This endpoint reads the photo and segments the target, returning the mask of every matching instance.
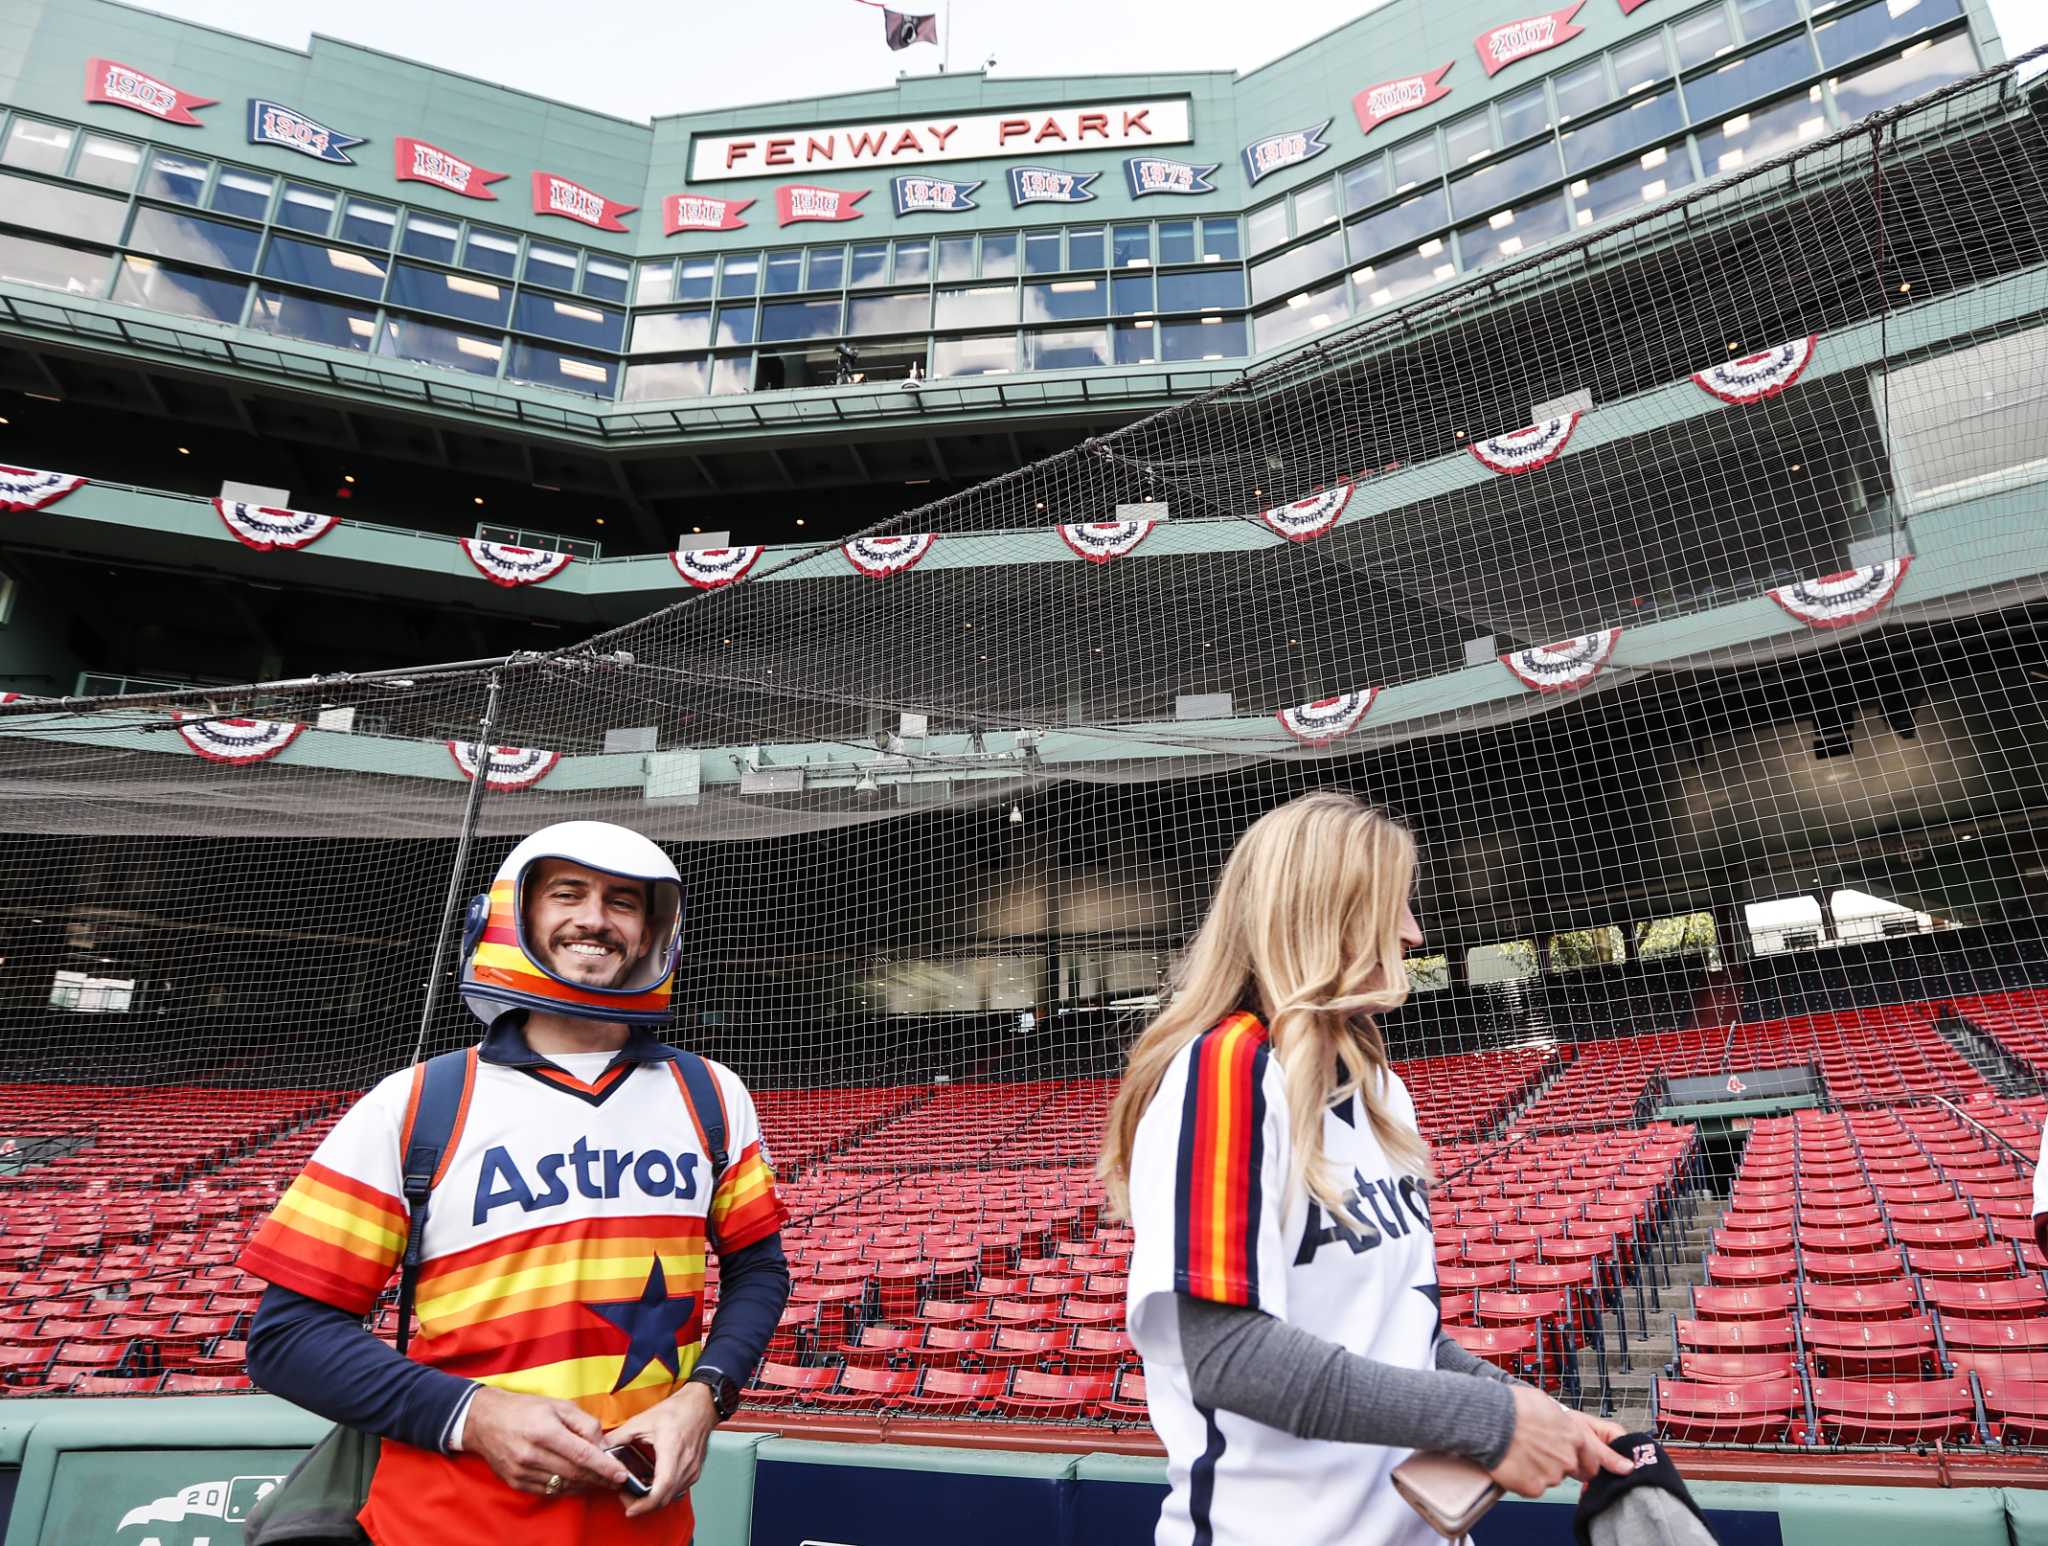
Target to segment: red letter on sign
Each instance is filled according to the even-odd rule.
[[[935,126],[927,126],[927,132],[933,136],[938,150],[943,152],[950,136],[956,132],[959,124],[955,123],[943,127]]]
[[[766,165],[794,165],[793,147],[795,142],[793,138],[770,139],[767,143],[764,159]]]
[[[1142,109],[1134,113],[1128,110],[1123,113],[1123,133],[1127,136],[1136,131],[1140,131],[1149,136],[1153,131],[1146,120],[1150,109]]]
[[[804,159],[807,164],[814,159],[821,159],[829,162],[834,158],[836,135],[829,135],[821,142],[817,138],[807,136],[807,141]]]
[[[756,142],[748,141],[733,141],[728,144],[725,161],[725,165],[729,169],[748,152],[754,148]]]
[[[899,135],[896,141],[889,149],[892,157],[907,151],[922,153],[923,147],[916,134],[913,130],[906,128]]]
[[[1043,142],[1050,137],[1064,141],[1068,138],[1065,132],[1057,123],[1055,118],[1048,116],[1033,140],[1034,144]]]
[[[1007,119],[1000,122],[998,131],[999,145],[1007,143],[1008,139],[1029,134],[1031,127],[1028,120],[1016,119]]]
[[[1106,139],[1109,138],[1108,115],[1100,113],[1081,113],[1078,120],[1077,138],[1086,137],[1091,131]]]

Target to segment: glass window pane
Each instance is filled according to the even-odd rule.
[[[288,237],[272,236],[262,261],[262,272],[269,277],[375,300],[383,293],[389,260],[351,250],[333,249]]]
[[[1158,260],[1161,264],[1192,263],[1198,259],[1194,219],[1161,220],[1158,225]],[[1120,241],[1117,267],[1124,266]]]
[[[802,289],[802,268],[803,254],[800,248],[767,253],[763,273],[763,294],[792,294]]]
[[[712,364],[710,395],[733,395],[745,393],[752,389],[753,365],[749,357],[715,359]]]
[[[845,280],[846,250],[843,246],[809,248],[807,288],[811,290],[834,290],[843,288]]]
[[[509,232],[471,227],[465,247],[464,266],[505,278],[511,278],[517,270],[519,244],[517,237]]]
[[[1639,40],[1613,49],[1608,56],[1614,67],[1617,88],[1624,97],[1666,79],[1673,73],[1660,29]]]
[[[74,139],[74,131],[68,127],[17,117],[10,126],[4,148],[0,148],[0,164],[50,174],[62,174]]]
[[[1680,70],[1688,69],[1723,54],[1734,46],[1733,33],[1724,7],[1718,3],[1704,10],[1678,20],[1673,26],[1672,35]]]
[[[1354,292],[1360,311],[1369,311],[1393,304],[1436,283],[1450,278],[1456,273],[1448,241],[1441,237],[1432,237],[1411,249],[1391,255],[1354,270],[1352,275]]]
[[[1057,230],[1028,232],[1025,238],[1025,273],[1044,273],[1057,272],[1062,268],[1061,233]]]
[[[761,257],[758,253],[726,254],[722,261],[718,295],[722,299],[751,297],[756,293]]]
[[[668,313],[654,313],[636,317],[633,326],[633,352],[638,353],[668,352],[709,348],[710,341],[710,312],[708,308]]]
[[[943,328],[988,326],[1014,323],[1017,319],[1017,291],[1014,285],[1003,284],[992,286],[940,289],[936,298],[936,325]]]
[[[855,245],[852,249],[848,287],[862,287],[886,283],[887,276],[888,248],[885,243]]]
[[[400,262],[393,272],[388,294],[392,304],[416,308],[474,323],[503,326],[511,306],[510,286],[466,275],[449,274]]]
[[[1242,257],[1241,233],[1235,217],[1205,218],[1201,222],[1204,261],[1235,261]]]
[[[975,338],[941,338],[934,343],[930,374],[934,377],[957,377],[1009,373],[1017,369],[1017,342],[1013,333],[998,336]]]
[[[1345,260],[1342,231],[1332,230],[1302,246],[1254,265],[1251,270],[1251,289],[1253,302],[1262,302],[1296,290],[1341,267]]]
[[[1153,277],[1149,274],[1136,275],[1120,275],[1112,278],[1112,313],[1118,316],[1133,316],[1148,315],[1155,310],[1155,287]]]
[[[573,290],[576,269],[580,254],[574,249],[529,240],[523,276],[526,283],[537,283],[564,290]]]
[[[1118,269],[1147,266],[1152,260],[1150,225],[1140,223],[1116,226],[1113,235],[1112,266]],[[1166,222],[1162,227],[1160,261],[1192,261],[1192,221]],[[1169,259],[1164,256],[1165,224],[1186,229],[1188,257],[1184,259]]]
[[[1025,284],[1024,289],[1023,314],[1025,322],[1060,321],[1104,316],[1107,303],[1107,284],[1101,279],[1078,279]]]
[[[1297,233],[1305,234],[1338,219],[1338,202],[1335,178],[1324,178],[1302,187],[1294,193],[1295,225]]]
[[[923,291],[909,294],[854,297],[850,302],[847,329],[849,334],[865,334],[903,332],[922,332],[928,329],[931,304],[930,293]]]
[[[1590,177],[1579,179],[1569,186],[1580,227],[1661,199],[1668,193],[1691,185],[1691,163],[1683,142],[1655,148]]]
[[[459,225],[447,220],[413,212],[407,215],[399,250],[406,255],[425,258],[450,265],[454,262],[460,235]]]
[[[262,220],[267,214],[275,182],[273,178],[235,168],[223,168],[216,182],[210,206],[214,210],[252,220]]]
[[[522,291],[519,297],[513,325],[520,330],[599,350],[618,350],[623,342],[624,316],[622,312],[588,303]]]
[[[1161,335],[1161,357],[1168,362],[1214,360],[1239,357],[1246,353],[1247,331],[1245,318],[1210,317],[1191,321],[1167,322],[1158,330]]]
[[[1449,121],[1445,126],[1445,158],[1448,165],[1455,168],[1485,157],[1497,148],[1491,117],[1487,109],[1481,108]]]
[[[508,380],[608,399],[613,395],[616,364],[610,360],[574,354],[522,340],[514,340],[506,374]]]
[[[1250,249],[1254,255],[1285,243],[1289,236],[1286,204],[1283,199],[1250,211],[1248,218]]]
[[[1731,171],[1823,134],[1828,130],[1819,85],[1802,92],[1756,109],[1736,113],[1719,124],[1701,128],[1696,134],[1703,166],[1709,175]]]
[[[1159,310],[1168,312],[1224,309],[1242,307],[1246,302],[1244,278],[1241,270],[1232,268],[1162,273],[1159,279]]]
[[[635,291],[633,299],[636,306],[662,304],[674,298],[675,286],[675,262],[671,259],[639,263],[637,268]]]
[[[957,281],[975,278],[975,238],[968,237],[943,237],[938,240],[936,277],[941,281]]]
[[[353,197],[349,197],[344,207],[339,234],[344,239],[385,250],[390,248],[396,219],[395,207]]]
[[[1942,40],[1910,45],[1898,54],[1832,81],[1838,106],[1845,120],[1853,121],[1878,110],[1912,98],[1975,71],[1979,67],[1967,33],[1958,32]]]
[[[1027,335],[1028,369],[1045,370],[1094,367],[1109,364],[1107,329],[1103,326],[1079,330],[1068,330]]]
[[[630,279],[630,266],[626,261],[593,253],[586,256],[582,286],[582,294],[602,301],[623,302],[627,299]]]
[[[1141,321],[1136,323],[1118,324],[1113,328],[1113,360],[1118,364],[1154,363],[1157,359],[1159,329],[1152,321]]]
[[[1542,243],[1565,233],[1569,229],[1564,199],[1554,192],[1511,209],[1498,210],[1486,218],[1461,227],[1458,234],[1460,256],[1467,271],[1489,266],[1517,256]]]
[[[21,284],[60,291],[73,296],[98,297],[104,290],[110,259],[105,255],[0,233],[0,282]]]
[[[243,281],[212,278],[167,267],[150,258],[130,257],[123,259],[113,298],[117,302],[208,321],[232,323],[239,322],[247,287]]]
[[[1683,131],[1684,119],[1676,91],[1640,98],[1629,106],[1565,132],[1561,139],[1567,170],[1575,173],[1648,143]]]
[[[1073,270],[1096,270],[1105,267],[1105,251],[1104,228],[1096,227],[1074,227],[1068,231],[1068,269]],[[1122,248],[1122,229],[1119,233],[1119,250]]]
[[[158,152],[151,158],[142,191],[148,196],[194,205],[200,203],[210,167],[208,162],[167,152]]]
[[[1014,232],[984,234],[981,240],[981,273],[984,278],[1014,277],[1018,271],[1018,235]]]
[[[1812,49],[1806,37],[1799,34],[1683,83],[1685,98],[1695,123],[1717,120],[1759,97],[1814,73]]]
[[[22,176],[0,173],[0,209],[9,223],[28,226],[63,236],[113,244],[119,239],[127,208],[125,201]]]
[[[1543,83],[1539,82],[1501,99],[1499,109],[1503,145],[1513,145],[1550,126],[1550,114]]]
[[[1342,279],[1335,283],[1297,294],[1285,305],[1255,319],[1257,347],[1264,351],[1320,331],[1341,321],[1347,313]]]
[[[290,292],[259,288],[246,326],[277,337],[304,341],[341,349],[368,351],[375,335],[374,313],[367,309],[322,301]]]
[[[900,240],[895,243],[893,282],[899,284],[927,282],[930,276],[931,238],[909,240]]]
[[[89,132],[84,138],[73,174],[75,178],[100,186],[125,192],[133,186],[141,159],[141,147],[131,142]]]
[[[261,234],[248,228],[144,205],[136,210],[128,244],[134,250],[247,273],[254,268]]]
[[[643,402],[705,395],[708,382],[708,361],[701,359],[627,366],[623,399],[629,402]]]
[[[1611,98],[1604,59],[1595,57],[1554,77],[1553,81],[1560,116],[1567,121],[1605,105]]]
[[[1815,24],[1814,30],[1823,63],[1831,68],[1873,51],[1894,40],[1902,40],[1962,14],[1960,0],[1881,0],[1877,3]]]
[[[1441,170],[1434,136],[1426,134],[1395,148],[1390,157],[1391,174],[1396,194],[1436,177]]]
[[[1356,212],[1384,198],[1388,191],[1386,159],[1380,156],[1375,156],[1357,166],[1346,170],[1342,175],[1344,208],[1349,212]]]
[[[677,290],[678,300],[709,300],[713,294],[715,279],[715,259],[707,257],[699,258],[686,257],[681,260]]]
[[[387,317],[379,341],[378,354],[433,365],[475,375],[496,376],[504,347],[499,338],[482,336],[409,317]]]
[[[1754,41],[1782,28],[1795,24],[1800,16],[1798,0],[1736,0],[1736,12],[1745,39]]]
[[[1559,177],[1558,153],[1550,144],[1540,144],[1451,183],[1451,202],[1454,216],[1463,217],[1508,201]]]
[[[1350,252],[1354,258],[1370,258],[1380,253],[1415,244],[1428,235],[1441,230],[1449,221],[1446,197],[1441,189],[1430,189],[1356,222],[1351,226]]]
[[[840,301],[833,299],[764,304],[761,310],[759,337],[762,342],[781,342],[832,338],[838,336],[840,319]]]
[[[276,213],[276,225],[319,235],[327,235],[338,200],[335,195],[325,190],[287,183]]]

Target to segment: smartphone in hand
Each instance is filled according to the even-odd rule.
[[[645,1441],[636,1439],[607,1449],[606,1454],[623,1465],[629,1475],[620,1490],[630,1497],[643,1498],[650,1494],[656,1468],[655,1454]]]

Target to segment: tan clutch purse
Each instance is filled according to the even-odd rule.
[[[1438,1452],[1417,1452],[1396,1466],[1390,1474],[1394,1487],[1404,1500],[1436,1531],[1451,1541],[1466,1537],[1479,1520],[1504,1494],[1485,1469],[1464,1456]]]

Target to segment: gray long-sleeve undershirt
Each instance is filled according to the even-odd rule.
[[[1438,1341],[1435,1370],[1409,1370],[1364,1357],[1257,1310],[1177,1294],[1180,1342],[1192,1397],[1198,1406],[1232,1412],[1298,1437],[1462,1454],[1491,1469],[1503,1459],[1512,1437],[1516,1413],[1507,1375],[1445,1336]]]

